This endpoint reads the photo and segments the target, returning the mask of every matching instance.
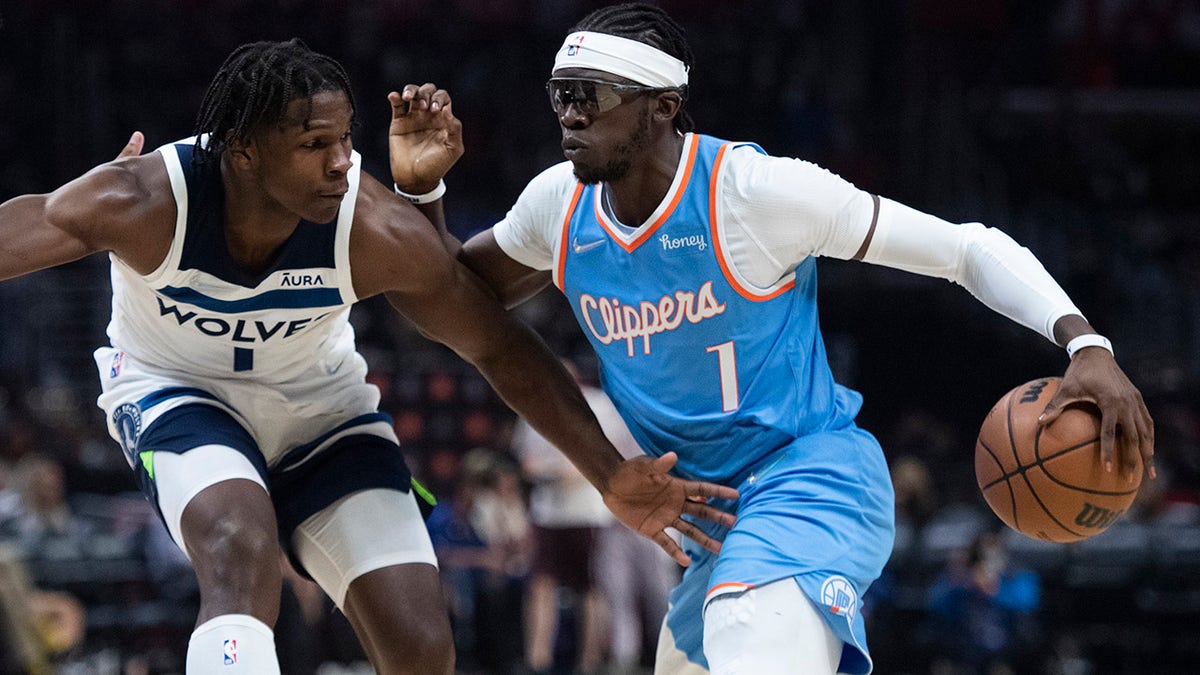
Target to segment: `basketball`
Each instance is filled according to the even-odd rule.
[[[1073,542],[1093,536],[1105,530],[1127,510],[1136,496],[1142,477],[1142,464],[1138,461],[1132,484],[1122,475],[1118,466],[1110,473],[1105,471],[1100,458],[1100,411],[1093,406],[1070,405],[1049,427],[1040,428],[1037,421],[1059,386],[1062,378],[1050,377],[1030,381],[1011,390],[994,405],[982,424],[976,444],[975,468],[978,485],[988,505],[1005,524],[1029,537],[1050,542]],[[1119,447],[1114,456],[1122,457]]]

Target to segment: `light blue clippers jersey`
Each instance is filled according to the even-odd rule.
[[[683,161],[688,164],[658,218],[633,241],[620,238],[610,218],[599,209],[600,185],[578,185],[565,221],[554,280],[564,293],[600,360],[602,381],[644,451],[656,456],[672,450],[679,454],[678,473],[703,480],[735,485],[774,451],[807,434],[850,426],[861,405],[861,395],[834,382],[817,322],[815,259],[807,258],[795,270],[793,277],[768,290],[747,288],[734,279],[723,250],[720,233],[721,206],[716,196],[722,157],[734,144],[698,134],[688,136]]]

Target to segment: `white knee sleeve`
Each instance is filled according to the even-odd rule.
[[[231,614],[215,617],[195,629],[189,642],[186,664],[186,675],[280,675],[280,669],[276,653],[273,632],[266,624],[248,615]]]
[[[832,631],[794,579],[788,578],[750,590],[718,596],[709,601],[704,612],[704,651],[712,675],[793,675],[800,672],[809,675],[834,675],[839,664],[843,643]]]

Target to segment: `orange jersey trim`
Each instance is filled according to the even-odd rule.
[[[707,591],[705,598],[706,601],[714,596],[728,592],[743,592],[755,588],[755,584],[750,584],[734,582],[726,582],[714,586]]]
[[[717,215],[718,182],[721,167],[727,151],[735,143],[726,143],[719,149],[714,164],[710,180],[709,193],[709,215],[711,236],[715,250],[717,261],[727,282],[743,297],[752,301],[766,301],[774,298],[792,289],[795,282],[794,277],[783,285],[765,293],[754,290],[743,285],[736,279],[728,265],[720,236]]]
[[[609,236],[629,254],[651,237],[658,228],[669,219],[684,194],[689,183],[699,145],[698,139],[693,135],[690,141],[682,178],[670,198],[670,202],[662,214],[643,232],[629,243],[625,242],[609,224],[601,208],[600,190],[601,186],[597,184],[595,203],[596,219]]]
[[[561,227],[561,236],[559,245],[558,260],[554,270],[553,283],[562,291],[564,290],[565,268],[566,259],[569,252],[569,224],[585,186],[581,183],[577,183]]]

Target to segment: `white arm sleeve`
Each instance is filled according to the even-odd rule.
[[[957,282],[994,311],[1053,340],[1053,325],[1062,316],[1081,313],[1032,253],[1001,231],[975,223],[956,225],[887,199],[876,199],[840,177],[807,161],[763,155],[745,146],[729,152],[720,189],[722,226],[731,266],[741,281],[757,288],[770,288],[808,256],[825,256],[848,260],[860,255],[863,261]],[[870,244],[864,254],[861,250],[865,241]]]
[[[576,183],[570,162],[562,162],[543,171],[528,184],[504,218],[493,227],[493,233],[499,246],[510,257],[531,269],[548,270],[554,267],[556,249],[569,200]]]
[[[954,224],[888,199],[881,199],[877,227],[863,260],[915,273],[947,279],[964,287],[987,306],[1014,321],[1040,333],[1054,343],[1053,326],[1062,316],[1082,314],[1033,254],[1002,231],[976,223]]]
[[[868,234],[874,211],[873,197],[837,175],[807,161],[765,155],[748,146],[738,146],[729,151],[721,172],[718,212],[726,251],[740,282],[759,289],[769,289],[809,256],[819,255],[850,259]]]

